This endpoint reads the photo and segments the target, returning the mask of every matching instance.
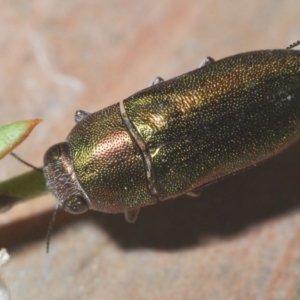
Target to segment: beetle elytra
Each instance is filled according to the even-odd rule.
[[[285,50],[267,50],[250,52],[239,54],[216,61],[210,58],[205,59],[198,69],[166,81],[156,77],[151,86],[134,94],[121,102],[94,113],[78,111],[75,116],[76,125],[71,131],[65,142],[53,146],[45,153],[43,170],[48,187],[66,211],[73,213],[82,213],[89,209],[110,213],[124,213],[128,222],[134,222],[141,207],[176,197],[196,190],[200,187],[227,175],[249,167],[277,154],[300,137],[300,47],[298,42]]]

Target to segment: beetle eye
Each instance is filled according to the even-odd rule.
[[[89,208],[84,198],[78,195],[73,195],[75,196],[72,196],[63,203],[63,207],[65,211],[74,214],[80,214],[86,212]]]
[[[63,143],[59,143],[52,146],[47,150],[44,156],[44,165],[45,167],[52,163],[56,163],[58,161],[62,159],[62,155],[64,154],[69,156],[69,147],[67,142],[61,142]]]
[[[44,166],[48,166],[47,165],[56,161],[59,160],[61,155],[59,145],[57,144],[52,146],[47,150],[47,151],[44,156]]]

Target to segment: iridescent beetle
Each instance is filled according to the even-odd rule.
[[[283,50],[273,50],[257,51],[240,54],[216,61],[210,58],[205,59],[198,69],[166,81],[156,78],[150,87],[138,92],[121,102],[94,113],[77,111],[75,117],[76,125],[69,134],[66,141],[51,147],[45,155],[43,171],[49,188],[66,211],[76,214],[85,212],[90,209],[108,213],[124,213],[127,221],[134,222],[141,207],[176,197],[195,190],[204,185],[267,159],[281,151],[300,137],[300,47],[298,42]]]

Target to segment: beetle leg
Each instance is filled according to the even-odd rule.
[[[187,196],[194,197],[199,197],[202,191],[203,190],[197,190],[196,188],[196,190],[188,192],[189,193],[186,193]]]
[[[203,59],[198,68],[200,68],[210,64],[216,61],[214,59],[210,57],[205,57],[207,58]]]
[[[164,81],[164,79],[160,77],[155,77],[150,84],[150,86],[151,86],[155,85]]]
[[[78,123],[84,119],[92,113],[86,112],[88,111],[78,110],[77,112],[76,110],[75,117],[75,122]]]
[[[290,46],[286,48],[288,50],[292,50],[290,49],[295,50],[300,50],[300,41],[298,41],[294,43],[290,45]]]
[[[124,213],[126,221],[130,223],[134,223],[137,219],[138,215],[140,211],[139,207],[138,209],[131,210],[129,211],[125,211]]]

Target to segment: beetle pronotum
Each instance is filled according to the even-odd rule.
[[[73,213],[82,213],[89,209],[110,213],[125,213],[126,220],[134,223],[141,207],[176,197],[194,190],[217,179],[246,168],[267,159],[281,151],[300,137],[300,47],[297,43],[284,50],[268,50],[243,53],[216,61],[210,58],[205,59],[198,69],[166,81],[156,78],[150,87],[138,92],[121,102],[94,113],[77,111],[75,117],[76,125],[71,131],[65,142],[52,146],[45,155],[43,171],[49,188],[66,211]]]

